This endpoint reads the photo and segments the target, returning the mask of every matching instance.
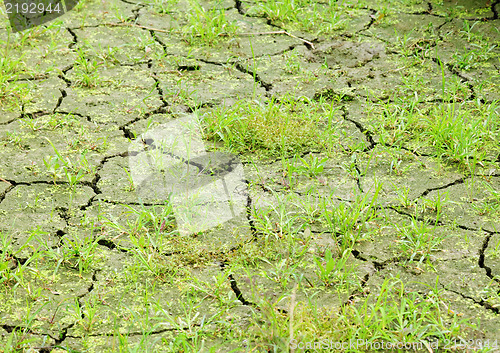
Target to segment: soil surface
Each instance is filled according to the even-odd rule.
[[[199,1],[208,17],[225,12],[225,21],[236,28],[212,37],[196,27],[193,3],[130,0],[96,1],[81,1],[73,10],[45,25],[13,34],[5,17],[0,28],[4,52],[0,64],[0,137],[0,347],[13,338],[19,347],[41,352],[114,352],[128,345],[143,351],[204,351],[213,346],[214,351],[269,351],[291,338],[288,321],[295,303],[313,303],[326,319],[383,295],[386,281],[397,277],[404,287],[399,299],[418,294],[423,302],[437,300],[443,327],[455,320],[466,322],[458,337],[486,341],[500,338],[500,137],[490,126],[500,126],[497,101],[500,97],[500,1],[371,1],[317,2],[317,12],[335,5],[337,18],[308,25],[270,14],[258,1]],[[203,119],[248,103],[241,114],[296,100],[302,103],[286,113],[288,117],[318,106],[332,110],[317,117],[318,131],[325,131],[327,114],[335,127],[323,138],[289,138],[290,149],[273,153],[273,134],[251,147],[229,140],[220,114],[211,136]],[[168,199],[171,192],[184,195],[182,171],[164,179],[140,164],[139,157],[160,150],[158,141],[176,133],[167,129],[183,118],[201,123],[193,150],[157,157],[170,164],[189,159],[190,175],[197,180],[192,188],[202,188],[214,179],[213,189],[204,189],[206,214],[189,219],[192,209],[185,200]],[[433,115],[453,109],[449,135],[430,135]],[[346,261],[337,276],[323,281],[317,262],[328,261],[328,254]],[[470,154],[454,152],[463,141],[470,141]],[[348,286],[341,279],[349,269],[353,272]],[[203,218],[211,218],[206,224],[187,227]],[[310,337],[295,328],[296,339]],[[296,156],[294,170],[285,167]],[[450,338],[436,335],[426,340]]]

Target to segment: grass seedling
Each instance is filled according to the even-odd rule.
[[[337,206],[333,206],[328,202],[322,202],[322,208],[321,219],[332,233],[336,235],[343,251],[353,246],[356,242],[361,241],[363,237],[370,236],[369,233],[362,233],[362,229],[364,229],[367,222],[375,221],[379,217],[377,208],[375,203],[382,186],[382,184],[376,182],[374,192],[370,199],[370,194],[358,195],[353,203],[342,202]]]
[[[97,70],[101,64],[95,60],[87,59],[87,53],[81,48],[77,48],[78,57],[75,62],[74,71],[75,75],[77,78],[75,84],[82,87],[89,88],[97,87],[99,83],[99,78]]]
[[[304,158],[300,157],[300,161],[302,162],[302,165],[297,167],[297,171],[300,173],[305,173],[311,177],[315,177],[323,172],[325,163],[328,161],[328,158],[324,158],[320,159],[316,156],[310,153],[308,160]]]
[[[412,201],[409,197],[410,188],[408,187],[402,186],[404,187],[400,188],[393,183],[391,182],[392,185],[398,197],[398,200],[403,207],[408,208],[412,207],[414,205],[414,201]]]
[[[57,249],[58,256],[60,256],[60,261],[68,266],[69,268],[78,269],[80,275],[85,272],[88,272],[89,269],[97,264],[98,260],[96,256],[96,249],[100,238],[95,238],[91,235],[80,236],[76,235],[74,236],[66,235],[62,240],[62,247]]]
[[[187,14],[189,24],[185,27],[186,39],[190,44],[196,44],[200,42],[204,45],[213,46],[219,42],[223,36],[232,36],[236,31],[236,25],[227,21],[224,9],[216,6],[209,10],[206,9],[196,1],[191,1],[190,3],[192,10]]]
[[[128,168],[123,167],[123,169],[127,175],[127,177],[129,184],[127,188],[126,187],[126,191],[133,191],[135,190],[135,186],[133,180],[133,179],[130,173],[127,169]]]
[[[442,242],[448,235],[437,234],[435,226],[431,228],[427,223],[412,219],[411,226],[407,227],[403,226],[397,226],[400,238],[398,242],[399,242],[400,249],[403,254],[404,255],[409,257],[409,261],[417,261],[422,264],[425,260],[430,260],[432,253],[440,250],[440,246]]]
[[[320,280],[327,287],[335,285],[339,291],[347,291],[350,285],[357,282],[352,280],[356,278],[355,270],[355,266],[348,266],[347,262],[350,257],[351,250],[347,249],[343,252],[339,258],[334,257],[329,248],[325,252],[323,260],[318,257],[314,258],[316,265],[316,272]]]
[[[489,195],[484,198],[480,205],[475,202],[472,203],[472,207],[477,211],[479,215],[493,215],[497,214],[500,210],[500,192],[496,190],[492,187],[490,183],[486,182],[482,182],[482,183],[486,190]]]
[[[296,182],[294,178],[295,174],[297,174],[297,167],[295,166],[296,162],[296,156],[294,156],[293,159],[288,159],[284,157],[281,158],[282,166],[282,174],[284,183],[287,188],[292,189],[294,186]]]
[[[47,159],[43,158],[43,163],[44,163],[48,173],[51,175],[53,179],[54,185],[56,184],[56,179],[60,178],[65,175],[63,174],[65,170],[65,169],[61,167],[63,166],[63,162],[58,156],[52,157],[54,156],[48,156]]]
[[[271,268],[262,272],[263,276],[279,284],[282,289],[286,289],[288,286],[290,280],[296,272],[298,267],[300,263],[292,263],[290,258],[282,258],[275,262],[271,262],[267,259],[263,258],[261,260],[265,262],[272,267]]]

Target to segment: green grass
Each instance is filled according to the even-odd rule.
[[[225,10],[216,6],[208,10],[206,9],[196,1],[191,1],[191,10],[187,14],[188,23],[183,29],[186,41],[190,44],[199,44],[213,46],[225,38],[230,37],[235,34],[237,28],[235,24],[226,18]]]
[[[260,1],[250,9],[251,13],[262,13],[267,19],[280,26],[284,26],[288,29],[295,30],[302,30],[315,33],[317,35],[334,33],[344,28],[348,19],[343,15],[346,9],[341,2],[333,0],[320,4],[314,1],[308,0],[301,0],[297,1],[291,0],[272,0],[268,1]]]
[[[379,117],[375,123],[374,131],[380,134],[381,141],[386,145],[395,146],[405,145],[418,150],[431,150],[433,155],[454,164],[469,172],[473,170],[475,164],[480,163],[497,155],[500,151],[498,147],[499,107],[496,101],[490,103],[470,102],[426,105],[420,104],[418,99],[408,98],[395,103],[383,103],[378,106],[374,106],[373,112]]]
[[[356,341],[358,348],[346,347],[345,352],[374,351],[381,342],[407,342],[422,351],[439,351],[446,341],[496,335],[499,299],[497,263],[500,252],[497,222],[500,206],[498,175],[500,108],[492,88],[492,100],[482,94],[485,85],[474,81],[479,71],[493,89],[496,77],[490,70],[498,55],[497,34],[480,32],[493,21],[452,21],[442,26],[431,24],[395,33],[395,43],[379,33],[395,24],[401,12],[426,12],[427,4],[420,1],[351,1],[275,0],[235,3],[165,0],[147,0],[138,8],[124,1],[101,10],[99,2],[83,1],[62,20],[17,34],[2,30],[0,68],[0,109],[6,113],[0,121],[0,352],[46,351],[97,352],[311,352],[319,345]],[[249,196],[244,213],[227,223],[186,237],[179,234],[173,204],[168,198],[156,204],[141,204],[126,153],[130,137],[189,113],[199,116],[206,149],[231,151],[242,160]],[[136,95],[135,84],[114,102],[116,117],[102,104],[106,124],[83,113],[76,99],[103,92],[102,101],[128,83],[108,77],[119,66],[149,70],[143,77],[151,81],[147,98],[157,99],[160,105],[128,111],[120,106]],[[334,41],[358,43],[377,41],[366,27],[388,42],[384,53],[359,67],[327,66],[329,52],[317,48]],[[249,84],[250,92],[219,99],[219,86],[212,87],[213,102],[193,98],[215,76],[205,75],[205,64],[220,65]],[[32,88],[45,83],[45,76],[61,82],[60,101],[43,111],[26,113]],[[102,47],[91,31],[107,30],[106,22],[129,22],[131,43]],[[252,66],[242,39],[236,23],[243,23],[270,49],[269,68],[264,67],[252,38]],[[265,71],[275,68],[299,84],[301,97],[280,93]],[[435,14],[460,17],[485,13],[434,1]],[[42,61],[61,46],[73,56],[60,71]],[[284,30],[313,42],[316,48],[303,57],[293,37],[267,33]],[[388,82],[387,94],[380,100],[367,93],[363,82]],[[467,48],[442,49],[446,41],[469,42]],[[231,59],[219,63],[213,53],[220,50]],[[67,112],[57,108],[71,98],[76,101]],[[258,97],[259,83],[268,90]],[[64,27],[69,22],[77,40]],[[189,71],[197,71],[194,86]],[[51,97],[33,95],[39,102]]]
[[[253,153],[267,157],[286,156],[302,153],[311,149],[317,151],[326,150],[329,145],[333,143],[336,133],[333,129],[332,119],[336,111],[334,106],[325,102],[319,102],[303,99],[284,98],[280,101],[274,98],[265,103],[254,101],[241,101],[230,107],[219,107],[203,114],[202,119],[206,140],[217,142],[222,142],[228,150],[237,153]],[[317,168],[308,166],[304,159],[306,169]]]

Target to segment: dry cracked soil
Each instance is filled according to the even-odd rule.
[[[2,7],[0,81],[0,352],[214,352],[383,351],[382,342],[417,344],[415,351],[496,351],[500,333],[500,105],[500,0],[287,1],[81,0],[73,10],[41,26],[13,33]],[[190,219],[181,219],[179,207],[166,193],[151,195],[150,178],[137,179],[137,156],[147,150],[160,150],[152,141],[155,132],[182,119],[195,119],[199,126],[195,153],[231,157],[226,174],[238,170],[238,180],[240,208],[218,223],[185,231]],[[138,142],[143,152],[132,151]],[[211,205],[211,217],[219,216]]]

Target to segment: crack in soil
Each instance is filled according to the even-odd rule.
[[[59,97],[55,107],[52,112],[53,115],[56,111],[61,105],[64,98],[67,97],[67,92],[63,89],[59,89],[61,93],[61,96]]]
[[[3,179],[6,181],[11,185],[9,186],[8,186],[6,190],[5,190],[1,193],[0,194],[0,204],[2,203],[6,196],[8,192],[15,188],[16,184],[14,181],[10,180],[7,180]],[[3,182],[1,179],[0,182]]]
[[[235,4],[234,7],[238,12],[241,15],[246,16],[246,14],[242,7],[242,3],[241,0],[235,0]]]
[[[361,288],[357,289],[351,293],[346,302],[340,305],[342,308],[350,305],[354,303],[356,298],[356,297],[361,296],[365,293],[364,289],[371,275],[367,273],[361,280],[360,285]]]
[[[500,284],[500,279],[492,274],[492,269],[488,266],[485,263],[485,252],[488,248],[489,242],[493,234],[492,235],[491,233],[486,236],[484,240],[481,248],[478,253],[479,255],[478,264],[480,268],[484,269],[487,276],[492,280]]]
[[[249,301],[244,298],[242,293],[237,284],[237,283],[232,274],[228,274],[228,278],[230,282],[230,285],[232,290],[236,296],[236,297],[243,305],[257,307],[257,305],[256,304]],[[223,273],[226,268],[227,262],[225,261],[221,261],[220,264],[220,269]]]
[[[78,38],[75,32],[70,28],[66,28],[66,29],[70,34],[73,38],[73,40],[68,46],[69,49],[73,49],[73,48],[78,42]]]
[[[493,14],[492,20],[500,19],[499,18],[499,14],[496,8],[496,6],[500,4],[500,0],[497,0],[491,4],[491,10]]]
[[[253,72],[247,68],[243,67],[240,63],[236,63],[235,68],[241,72],[247,74],[251,75],[254,79],[255,82],[259,84],[268,92],[272,89],[272,84],[264,82],[256,72]]]
[[[246,211],[246,215],[250,228],[251,233],[254,239],[258,238],[257,233],[258,235],[257,229],[256,229],[252,215],[252,201],[250,193],[248,190],[250,183],[246,178],[243,182],[247,185],[247,196]]]
[[[102,169],[103,168],[105,163],[110,159],[117,157],[123,157],[127,155],[128,155],[128,151],[119,153],[104,157],[96,168],[95,173],[95,175],[89,186],[91,187],[96,195],[102,194],[102,191],[98,188],[97,184],[101,178],[100,174],[99,173]]]
[[[159,39],[154,31],[155,30],[149,30],[150,35],[151,35],[155,42],[157,42],[163,49],[164,54],[170,55],[167,52],[167,47],[164,42],[163,42]]]
[[[130,253],[129,249],[116,245],[113,241],[106,239],[99,239],[97,242],[98,244],[107,248],[110,250],[114,250],[115,249],[121,252],[126,253]]]
[[[342,114],[344,119],[350,122],[355,125],[358,130],[364,135],[370,145],[366,147],[362,152],[366,152],[373,149],[377,144],[378,143],[373,140],[373,137],[371,131],[367,130],[361,123],[349,117],[349,113],[345,107],[341,107],[343,112]]]
[[[468,177],[463,177],[459,178],[454,181],[444,185],[432,188],[429,188],[424,191],[420,196],[416,197],[413,201],[414,202],[419,199],[427,195],[431,192],[433,191],[445,189],[455,185],[463,184],[467,178]]]
[[[500,314],[500,308],[495,307],[482,299],[478,300],[470,296],[464,294],[458,291],[448,288],[441,283],[439,282],[442,288],[446,290],[461,296],[463,298],[471,301],[479,305],[488,310],[493,312],[498,315]]]

